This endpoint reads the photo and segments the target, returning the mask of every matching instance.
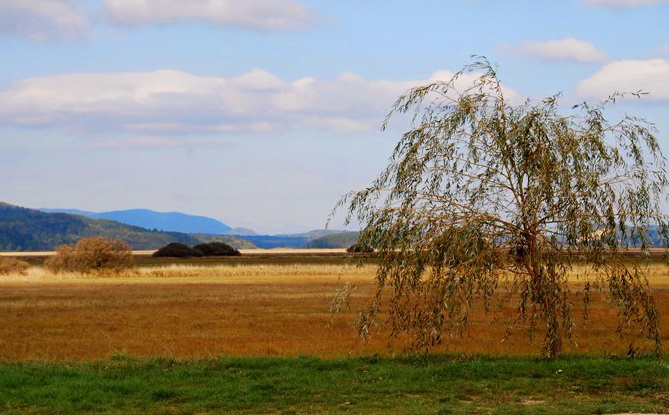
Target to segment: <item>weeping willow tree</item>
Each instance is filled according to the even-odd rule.
[[[650,339],[657,353],[660,348],[659,317],[644,266],[623,260],[626,248],[635,247],[646,250],[659,238],[667,242],[667,218],[662,211],[661,199],[668,182],[654,127],[643,119],[627,116],[613,124],[604,117],[604,110],[623,95],[617,94],[600,104],[585,103],[560,111],[559,96],[519,103],[509,99],[492,65],[482,57],[445,82],[439,81],[409,90],[396,101],[385,123],[396,114],[413,114],[411,128],[401,136],[387,167],[367,189],[344,196],[336,208],[347,207],[346,222],[357,221],[363,225],[359,244],[376,247],[380,257],[376,294],[358,316],[357,327],[362,337],[367,336],[382,312],[388,319],[393,335],[410,334],[415,347],[429,349],[466,329],[472,308],[478,303],[488,310],[500,291],[510,294],[515,308],[514,321],[523,320],[533,333],[544,334],[543,354],[552,359],[560,356],[565,338],[574,342],[573,296],[580,296],[587,306],[593,288],[604,292],[620,313],[619,334],[634,333]],[[590,273],[576,294],[567,277],[578,269]],[[465,88],[460,88],[464,77],[476,79]]]

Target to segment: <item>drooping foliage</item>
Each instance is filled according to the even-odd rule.
[[[649,248],[652,237],[667,241],[667,218],[661,209],[661,198],[667,187],[665,164],[653,126],[644,120],[627,116],[613,123],[605,119],[605,110],[624,94],[616,94],[599,104],[583,103],[564,110],[559,107],[560,96],[551,96],[539,102],[512,100],[488,61],[481,57],[445,82],[436,82],[409,90],[396,101],[388,117],[406,113],[414,115],[411,128],[401,136],[387,167],[369,188],[344,196],[337,205],[348,207],[347,221],[358,220],[364,227],[358,243],[375,248],[380,255],[376,294],[358,317],[360,335],[367,336],[381,312],[387,313],[394,337],[406,332],[414,338],[414,346],[425,350],[465,330],[473,303],[488,307],[503,288],[515,299],[516,321],[528,323],[532,331],[544,332],[544,355],[558,358],[564,337],[574,341],[574,320],[572,315],[573,287],[568,281],[568,274],[575,274],[575,264],[588,271],[589,277],[581,276],[585,288],[580,294],[587,307],[591,289],[602,289],[619,312],[621,337],[637,329],[653,341],[657,352],[660,346],[659,319],[643,266],[622,260],[627,247]],[[463,86],[465,78],[474,78],[473,82]]]

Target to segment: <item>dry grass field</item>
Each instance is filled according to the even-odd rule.
[[[311,248],[307,249],[293,248],[281,248],[265,249],[255,248],[253,249],[241,249],[240,252],[244,255],[265,255],[284,254],[299,255],[328,254],[342,254],[346,252],[346,249],[334,248]],[[50,256],[55,255],[55,251],[46,251],[38,252],[33,251],[29,252],[0,252],[0,256],[23,257],[33,257]],[[137,250],[133,251],[133,255],[143,255],[148,256],[154,253],[156,250]]]
[[[32,360],[51,361],[75,361],[104,359],[117,355],[136,357],[203,358],[218,356],[299,356],[332,357],[401,354],[404,346],[401,341],[392,350],[388,349],[387,334],[381,326],[369,343],[359,342],[352,327],[356,311],[373,292],[375,265],[307,264],[290,265],[222,265],[194,266],[172,265],[142,268],[135,272],[112,277],[89,277],[72,274],[49,274],[39,267],[30,268],[28,275],[0,276],[0,361],[8,362]],[[524,327],[515,327],[510,339],[502,342],[512,308],[500,308],[489,314],[474,312],[468,336],[454,338],[436,352],[444,352],[498,356],[537,356],[540,350],[541,334],[532,343],[528,341]],[[567,346],[567,354],[625,356],[627,345],[616,341],[616,311],[606,307],[601,295],[593,301],[589,325],[577,327],[579,347]],[[665,321],[669,321],[669,276],[665,266],[653,265],[651,271],[657,302]],[[358,287],[353,296],[352,311],[332,316],[328,310],[336,292],[346,282],[356,283]],[[663,342],[669,344],[666,333]]]

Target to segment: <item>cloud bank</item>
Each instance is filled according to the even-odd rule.
[[[635,92],[642,90],[649,93],[643,100],[654,102],[669,103],[669,61],[665,59],[655,59],[653,60],[623,60],[610,63],[601,68],[597,73],[579,83],[576,88],[577,95],[588,98],[604,99],[615,92]]]
[[[146,136],[165,135],[220,134],[253,134],[287,130],[321,130],[342,133],[355,133],[378,129],[387,111],[398,96],[409,88],[437,80],[448,80],[454,73],[440,70],[427,79],[412,81],[369,80],[348,72],[331,79],[302,78],[293,81],[282,79],[264,70],[256,69],[234,77],[206,77],[175,70],[163,70],[136,73],[70,74],[19,80],[0,92],[0,124],[31,127],[60,127],[78,131],[123,132]],[[470,82],[478,75],[474,74],[461,77],[462,86]],[[515,97],[516,93],[508,89],[509,97]]]
[[[509,52],[550,61],[560,61],[586,63],[593,63],[602,62],[607,59],[607,55],[601,50],[597,48],[589,42],[572,38],[565,38],[563,39],[543,41],[527,42],[519,46],[508,46],[502,48],[502,52]]]
[[[669,0],[586,0],[586,4],[594,6],[601,6],[613,8],[631,8],[651,5],[660,4],[668,4]]]
[[[261,30],[290,30],[307,28],[317,19],[316,15],[304,5],[294,0],[142,0],[105,0],[105,6],[107,14],[112,22],[121,25],[143,25],[192,22],[205,22],[217,25],[225,25],[242,28]]]
[[[36,41],[63,40],[70,40],[78,38],[82,35],[86,27],[86,20],[82,13],[77,9],[73,0],[1,0],[0,5],[0,36],[9,35],[21,37]]]

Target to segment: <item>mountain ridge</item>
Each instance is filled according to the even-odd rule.
[[[233,228],[216,219],[204,216],[187,214],[180,212],[160,212],[141,208],[98,212],[86,211],[78,209],[48,208],[39,208],[40,211],[51,213],[66,213],[80,215],[97,219],[105,219],[112,220],[129,225],[169,232],[177,232],[191,234],[231,235],[236,234],[256,234],[253,230],[245,228]]]
[[[83,238],[92,237],[104,237],[108,239],[119,239],[126,243],[133,249],[157,249],[171,242],[177,242],[194,245],[204,242],[200,237],[178,232],[167,232],[155,230],[151,230],[106,219],[97,219],[85,216],[68,213],[48,212],[16,206],[0,201],[0,250],[9,251],[32,251],[53,250],[60,245],[74,243]],[[254,248],[254,244],[226,235],[216,235],[215,239],[230,244],[237,248]]]

